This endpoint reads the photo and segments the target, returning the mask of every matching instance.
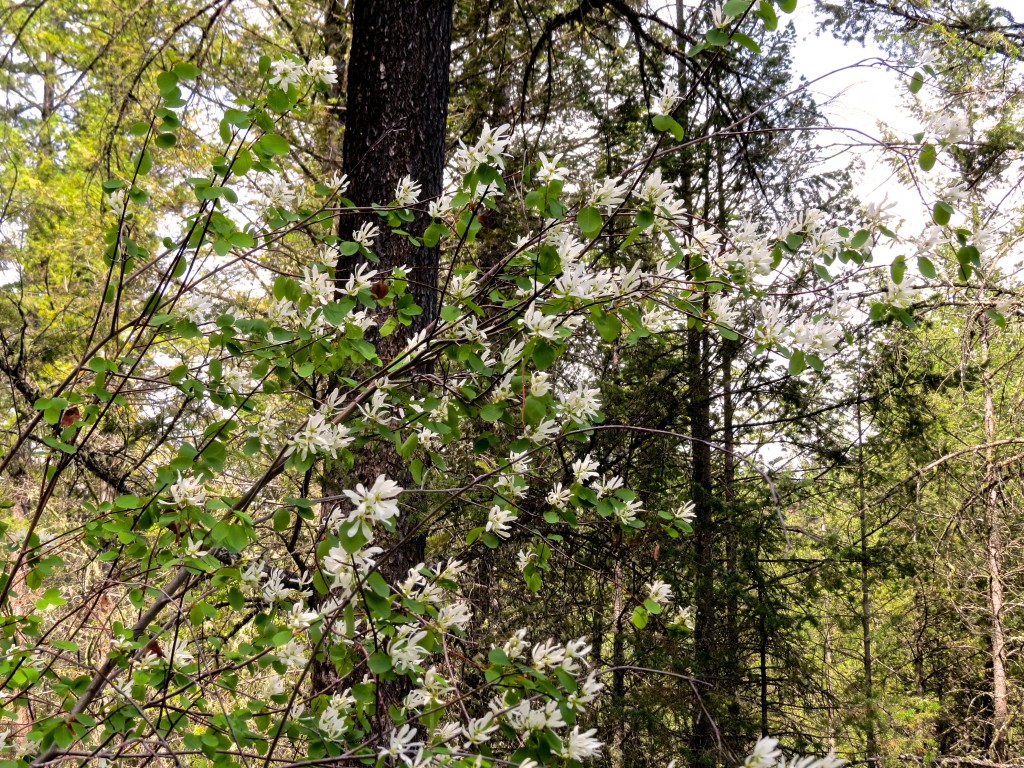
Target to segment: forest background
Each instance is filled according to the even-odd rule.
[[[816,52],[870,46],[857,71],[885,72],[877,104],[901,105],[896,124],[841,123],[829,102],[846,73],[805,82],[796,66],[795,0],[651,3],[634,0],[226,0],[6,2],[0,6],[0,429],[0,496],[4,567],[0,590],[0,768],[91,763],[240,766],[357,765],[774,765],[795,751],[878,765],[1018,765],[1024,750],[1024,567],[1021,495],[1021,43],[1020,9],[976,0],[801,2],[798,17],[820,25]]]

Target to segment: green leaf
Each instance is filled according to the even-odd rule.
[[[986,310],[986,315],[995,322],[998,327],[1005,329],[1006,327],[1006,321],[1003,315],[994,309]]]
[[[500,404],[491,403],[484,406],[480,409],[480,416],[484,421],[491,422],[498,421],[502,416],[504,412],[504,408]]]
[[[42,611],[51,606],[60,606],[65,605],[67,601],[62,597],[59,590],[54,587],[45,591],[42,597],[36,601],[35,605],[37,610]]]
[[[190,62],[180,62],[172,68],[172,71],[179,79],[190,80],[197,78],[199,74],[199,68]]]
[[[860,229],[853,237],[850,242],[850,247],[854,249],[858,249],[864,246],[870,238],[871,234],[867,229]]]
[[[761,49],[757,42],[747,35],[737,31],[732,34],[733,41],[738,43],[756,55],[761,55]]]
[[[649,619],[649,613],[641,606],[637,606],[634,610],[631,619],[632,623],[639,629],[643,629],[647,626]]]
[[[153,160],[151,154],[146,150],[136,157],[135,166],[137,170],[137,175],[142,176],[146,175],[151,171],[153,164]]]
[[[622,326],[621,320],[615,314],[595,314],[593,321],[595,326],[601,338],[606,342],[613,342],[619,337]]]
[[[935,165],[937,155],[935,147],[933,144],[929,143],[924,145],[919,154],[918,163],[921,168],[926,171],[930,171]]]
[[[243,148],[238,153],[231,167],[231,173],[237,176],[244,176],[252,167],[253,161],[251,152],[247,149]]]
[[[533,396],[527,396],[525,403],[525,414],[527,423],[535,424],[541,421],[547,415],[547,407],[543,401]]]
[[[272,647],[280,647],[285,645],[293,638],[293,634],[292,630],[286,629],[285,630],[281,630],[275,633],[269,638],[269,642]]]
[[[176,134],[169,132],[164,132],[158,134],[154,139],[154,143],[157,147],[167,149],[175,146],[177,142]]]
[[[935,203],[933,210],[933,218],[936,223],[941,226],[947,225],[952,217],[953,211],[952,207],[943,201],[940,201]]]
[[[286,530],[289,526],[291,521],[291,514],[287,508],[280,508],[274,513],[273,520],[273,529],[278,532]]]
[[[535,347],[532,355],[534,363],[539,370],[547,370],[552,364],[555,357],[555,351],[545,340],[539,340]]]
[[[915,94],[919,92],[923,86],[924,80],[923,74],[919,71],[915,71],[909,82],[908,86],[911,92]]]
[[[381,651],[378,651],[371,655],[368,661],[368,665],[371,671],[379,675],[389,672],[392,668],[392,660],[387,654]]]
[[[488,660],[493,664],[502,666],[506,666],[510,664],[510,661],[506,653],[500,648],[492,648],[488,654]]]
[[[447,232],[447,228],[444,224],[435,221],[430,224],[425,231],[423,237],[424,245],[429,248],[435,248],[440,240]]]
[[[366,579],[367,584],[379,597],[387,598],[391,596],[391,591],[383,577],[378,571],[372,571]]]
[[[905,260],[903,256],[898,256],[890,266],[890,272],[893,282],[897,284],[901,283],[905,274],[906,266]]]
[[[918,258],[918,268],[921,275],[928,279],[934,279],[937,273],[933,263],[926,257],[923,256]]]
[[[777,0],[780,9],[786,13],[791,13],[796,10],[797,4],[797,0]]]
[[[680,124],[672,117],[668,115],[655,115],[652,119],[652,123],[656,130],[663,132],[670,132],[677,141],[681,142],[685,135],[684,130]]]
[[[705,34],[705,38],[709,46],[716,47],[722,47],[727,45],[729,41],[729,34],[723,30],[718,28],[711,28]]]
[[[907,327],[912,329],[917,327],[917,323],[914,319],[908,312],[901,308],[895,307],[891,307],[890,310],[893,316],[900,320],[901,323]]]
[[[737,17],[745,14],[752,4],[754,0],[727,0],[722,7],[722,14],[728,16]]]
[[[256,143],[260,151],[266,154],[273,155],[283,155],[288,153],[290,146],[285,138],[277,134],[269,133],[261,137]]]
[[[244,232],[235,232],[230,235],[229,240],[233,246],[244,248],[253,248],[256,244],[256,240],[251,234]]]
[[[806,368],[806,363],[804,353],[798,350],[794,351],[790,359],[789,372],[792,375],[798,375]]]
[[[267,99],[267,103],[270,108],[277,113],[282,114],[290,110],[293,106],[293,102],[288,92],[275,87],[270,90]]]
[[[761,18],[766,30],[773,31],[777,29],[778,25],[778,19],[770,0],[761,0],[760,4],[756,12],[757,16]]]
[[[577,215],[577,223],[585,236],[592,239],[596,237],[600,232],[603,226],[603,220],[599,211],[595,208],[591,207],[581,209]]]
[[[177,90],[179,80],[175,72],[160,72],[156,79],[157,86],[161,94],[165,96],[172,93]]]

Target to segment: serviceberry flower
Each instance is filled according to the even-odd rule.
[[[286,90],[292,85],[298,85],[304,70],[303,66],[297,62],[289,58],[282,58],[271,63],[272,76],[269,80],[270,85],[277,85],[281,90]]]
[[[194,506],[201,507],[206,503],[207,493],[202,481],[195,477],[184,477],[178,471],[177,481],[168,489],[172,499],[170,503],[177,505],[188,504]]]
[[[595,756],[600,752],[603,743],[593,738],[597,729],[591,729],[585,732],[581,732],[579,726],[575,726],[564,741],[560,753],[562,757],[573,760],[582,761]]]
[[[655,109],[656,114],[665,115],[670,115],[673,111],[679,100],[679,93],[677,84],[674,81],[670,80],[658,98]]]
[[[187,557],[200,558],[207,554],[206,550],[201,549],[202,541],[196,541],[191,537],[189,537],[186,545],[185,554]]]
[[[325,54],[325,56],[311,59],[305,68],[305,74],[316,83],[327,85],[331,85],[337,83],[337,77],[336,66],[331,56]]]
[[[380,233],[379,227],[369,222],[364,222],[359,229],[354,232],[351,239],[368,250],[372,248],[375,239]]]
[[[395,195],[395,205],[399,207],[407,207],[413,204],[419,200],[421,193],[421,185],[415,181],[409,175],[405,175],[399,182],[396,188]]]
[[[361,483],[357,485],[355,490],[345,490],[344,494],[353,502],[354,508],[349,514],[347,521],[352,523],[351,532],[361,529],[363,533],[368,539],[372,537],[372,525],[387,522],[400,515],[396,499],[404,491],[398,484],[383,475],[379,475],[369,490]]]
[[[657,580],[647,585],[648,591],[648,599],[649,599],[660,605],[671,603],[673,599],[672,589],[668,584],[660,580]]]
[[[558,164],[562,158],[564,153],[555,154],[550,160],[544,153],[541,153],[539,167],[536,178],[544,184],[549,184],[556,180],[565,181],[564,169],[559,168]]]
[[[511,533],[511,526],[508,524],[518,518],[511,510],[505,509],[498,505],[493,505],[488,512],[488,519],[485,528],[486,531],[493,533],[498,537],[508,539]]]

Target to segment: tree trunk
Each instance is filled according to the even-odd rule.
[[[687,410],[691,441],[691,497],[694,503],[693,535],[695,554],[694,676],[701,682],[717,684],[720,671],[717,661],[720,650],[716,636],[720,607],[717,603],[715,585],[715,526],[713,517],[711,453],[709,443],[711,435],[709,373],[706,358],[706,332],[692,327],[688,332],[689,381],[690,387]],[[699,766],[716,765],[719,746],[717,724],[712,721],[717,709],[714,702],[718,697],[718,690],[713,690],[705,694],[705,701],[699,704],[695,714],[690,746],[693,753],[693,764]]]
[[[1008,695],[1007,689],[1005,635],[1003,624],[1003,596],[1002,567],[1003,553],[999,499],[999,480],[995,465],[994,449],[986,449],[986,465],[985,482],[986,486],[985,517],[987,531],[986,554],[992,671],[992,734],[990,749],[992,760],[999,762],[1007,760]],[[990,348],[991,320],[982,314],[981,323],[982,380],[985,442],[990,444],[995,440],[996,432]]]
[[[862,666],[864,679],[866,751],[866,760],[869,766],[875,766],[879,759],[876,726],[877,713],[875,708],[873,678],[872,623],[872,607],[870,561],[870,549],[868,541],[868,526],[864,477],[865,468],[863,455],[864,435],[861,413],[860,397],[858,399],[857,412],[858,457],[858,497],[860,537],[860,567],[862,654]]]
[[[426,209],[426,201],[439,195],[442,189],[446,130],[453,0],[355,0],[352,10],[352,31],[346,79],[346,95],[342,171],[350,178],[346,196],[361,208],[392,202],[398,182],[407,175],[423,187],[418,207]],[[373,247],[380,261],[374,267],[386,275],[394,266],[410,267],[409,290],[423,311],[410,327],[400,326],[391,336],[375,339],[379,356],[386,362],[402,349],[410,336],[429,325],[437,315],[438,251],[411,244],[406,237],[394,235],[383,225]],[[358,482],[368,486],[382,473],[404,486],[412,482],[407,467],[390,443],[370,444],[359,453],[353,473],[328,472],[324,479],[325,493],[334,496]],[[392,585],[425,558],[425,536],[420,530],[417,512],[404,503],[396,532],[380,543],[386,550],[379,571]],[[379,685],[375,731],[381,736],[391,727],[387,709],[400,701],[408,689],[406,678]],[[384,224],[375,212],[342,215],[338,232],[344,240],[364,222]],[[313,669],[314,691],[328,690],[337,683],[331,661],[321,661]],[[336,272],[340,283],[359,263],[356,257],[340,257]],[[425,211],[417,211],[415,221],[402,228],[413,234],[421,233],[429,221]]]
[[[398,182],[407,174],[422,185],[421,202],[440,195],[442,189],[447,112],[451,30],[453,0],[359,0],[354,3],[351,49],[347,74],[346,114],[342,170],[349,178],[348,195],[359,207],[391,202]],[[436,250],[413,246],[406,238],[383,232],[375,243],[381,271],[403,265],[411,266],[410,291],[424,311],[408,334],[428,325],[436,317],[438,260]],[[376,214],[343,217],[340,230],[343,237],[366,220],[381,222]],[[403,347],[407,336],[399,332],[385,339],[383,354]],[[408,230],[419,233],[430,220],[422,209]],[[339,262],[339,276],[353,268],[353,259],[342,256]]]

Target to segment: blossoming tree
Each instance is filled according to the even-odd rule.
[[[603,471],[586,449],[590,434],[631,426],[603,423],[600,392],[583,364],[568,378],[565,356],[604,344],[633,345],[689,327],[745,340],[796,372],[821,368],[845,338],[839,300],[847,287],[861,291],[876,243],[892,237],[885,209],[868,209],[842,225],[816,210],[799,211],[773,232],[741,221],[724,231],[694,219],[654,161],[708,137],[688,137],[675,115],[681,96],[671,87],[655,101],[651,146],[621,175],[573,190],[558,156],[533,158],[521,175],[506,172],[516,137],[511,127],[484,125],[477,139],[443,160],[449,2],[396,3],[384,14],[356,2],[343,172],[297,189],[286,172],[295,134],[314,99],[338,83],[331,56],[262,58],[257,83],[214,120],[219,148],[201,173],[180,181],[192,197],[187,215],[158,210],[155,176],[187,129],[205,129],[194,96],[198,68],[182,61],[158,75],[150,119],[128,127],[133,157],[103,183],[105,280],[80,357],[34,403],[34,413],[0,458],[0,472],[34,450],[45,464],[38,495],[18,501],[26,528],[8,553],[0,595],[4,609],[2,713],[17,724],[15,750],[2,767],[113,760],[199,765],[575,765],[600,755],[604,737],[588,722],[605,688],[587,637],[538,637],[527,627],[491,642],[467,600],[466,563],[515,539],[522,579],[538,594],[568,532],[596,526],[626,537],[651,526],[672,537],[690,531],[690,506],[652,516],[620,476]],[[125,470],[106,474],[111,494],[82,502],[88,520],[45,537],[40,522],[80,461],[104,469],[92,451],[112,422],[128,412],[159,419],[158,440]],[[742,24],[773,26],[792,2],[731,0],[692,53],[752,43]],[[634,627],[685,626],[688,618],[665,580],[657,577],[626,599]],[[474,247],[499,196],[516,199],[529,226],[496,259],[477,263]],[[385,37],[397,29],[434,39],[433,56],[415,61]],[[71,547],[86,547],[94,564],[82,587],[69,588],[64,556]],[[785,763],[775,741],[765,737],[745,763],[751,768]],[[906,304],[900,271],[876,313],[901,315]],[[181,230],[160,239],[167,217]]]

